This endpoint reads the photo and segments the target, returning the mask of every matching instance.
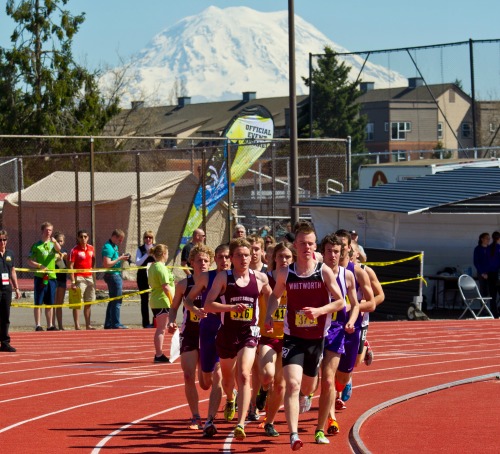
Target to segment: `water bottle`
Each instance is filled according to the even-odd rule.
[[[47,285],[49,281],[49,277],[47,273],[43,276],[43,284],[46,285]]]

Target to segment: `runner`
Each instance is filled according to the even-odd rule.
[[[319,402],[319,409],[317,430],[323,430],[328,417],[328,433],[333,434],[339,433],[339,426],[335,417],[335,376],[341,356],[344,351],[345,333],[354,333],[354,324],[359,314],[359,304],[357,299],[354,274],[338,264],[343,250],[343,241],[335,235],[328,235],[321,241],[321,251],[324,263],[332,269],[344,297],[349,303],[349,310],[344,303],[343,309],[334,314],[325,342],[324,358],[322,362],[321,385],[321,392]],[[327,444],[329,439],[319,436],[315,441],[320,444]]]
[[[286,289],[287,295],[287,306],[284,324],[284,343],[282,352],[283,362],[283,371],[286,384],[285,397],[285,413],[290,433],[290,442],[292,450],[297,451],[304,445],[298,435],[299,399],[299,391],[308,396],[315,388],[324,345],[324,339],[331,322],[332,313],[341,310],[345,304],[341,292],[331,269],[313,259],[313,254],[316,248],[316,237],[314,226],[309,222],[301,221],[296,227],[294,245],[297,252],[297,261],[286,268],[280,268],[276,274],[276,284],[269,299],[266,317],[266,329],[272,332],[274,324],[272,316],[278,308],[279,301]],[[324,434],[320,431],[315,434],[315,438]]]
[[[250,244],[243,238],[236,238],[230,242],[230,255],[233,269],[218,274],[215,279],[207,297],[204,309],[209,312],[221,312],[221,320],[222,324],[216,339],[216,346],[220,361],[222,373],[222,384],[227,397],[233,394],[235,374],[239,392],[237,396],[238,404],[238,423],[234,430],[235,439],[242,440],[246,437],[244,429],[245,418],[249,407],[251,395],[250,373],[255,357],[259,334],[258,319],[258,298],[261,293],[267,294],[271,292],[267,276],[263,273],[249,269],[250,259]],[[231,420],[235,413],[235,401],[228,401],[227,409],[226,419]],[[219,295],[221,302],[217,302]]]
[[[202,298],[200,294],[193,302],[196,307],[192,311],[184,306],[183,311],[183,318],[182,325],[180,329],[180,353],[181,365],[184,375],[184,380],[185,384],[184,388],[187,401],[190,408],[192,417],[189,429],[197,430],[202,428],[202,424],[198,406],[199,399],[195,381],[196,379],[196,370],[199,359],[199,332],[200,320],[205,317],[205,313],[202,309]],[[174,298],[169,311],[169,320],[168,329],[170,333],[176,332],[177,326],[176,322],[178,309],[183,299],[187,296],[197,280],[201,277],[202,273],[207,272],[214,256],[214,252],[207,246],[201,243],[195,245],[191,250],[188,259],[192,269],[192,273],[177,283]]]
[[[278,308],[273,315],[274,328],[272,333],[266,333],[265,324],[265,318],[267,307],[267,303],[264,298],[259,298],[259,326],[264,334],[259,338],[258,357],[259,371],[261,386],[257,395],[256,403],[258,410],[263,410],[267,402],[264,430],[267,436],[275,437],[280,436],[274,426],[274,419],[283,401],[285,390],[285,382],[283,377],[282,358],[284,316],[286,309],[286,290],[280,300]],[[295,251],[291,243],[285,241],[279,243],[275,246],[269,264],[268,278],[271,288],[274,288],[277,269],[290,265],[294,260]]]

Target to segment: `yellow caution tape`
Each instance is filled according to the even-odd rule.
[[[364,264],[371,266],[387,266],[405,262],[408,261],[416,259],[422,260],[423,254],[418,254],[413,256],[393,261],[381,262],[367,262]]]
[[[81,306],[85,306],[104,303],[120,299],[127,299],[134,296],[145,293],[151,292],[151,289],[147,289],[140,291],[134,292],[123,294],[125,295],[110,298],[102,299],[97,300],[88,302],[83,302],[73,304],[51,305],[36,305],[33,303],[24,303],[12,302],[10,307],[29,308],[80,308]],[[139,301],[138,299],[134,301]]]
[[[421,276],[417,276],[417,277],[410,278],[399,280],[386,282],[382,282],[379,284],[384,285],[388,285],[398,283],[406,282],[416,280],[421,280],[427,287],[427,283],[425,279]]]
[[[78,273],[89,273],[108,272],[112,272],[133,271],[141,269],[146,269],[146,266],[133,266],[135,267],[119,268],[103,268],[81,269],[49,269],[47,270],[41,269],[19,268],[15,267],[16,272],[45,273],[43,272],[54,273],[65,273],[69,274]],[[191,268],[189,267],[182,266],[164,265],[168,268],[177,269],[183,269],[191,270]]]

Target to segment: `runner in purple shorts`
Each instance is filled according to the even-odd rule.
[[[222,376],[219,359],[215,346],[215,342],[216,336],[221,324],[220,317],[218,314],[205,312],[206,316],[200,320],[200,343],[199,347],[200,359],[200,367],[198,369],[198,377],[200,387],[205,390],[211,389],[209,399],[208,416],[203,429],[203,436],[207,438],[213,437],[217,432],[214,422],[222,397]],[[196,284],[186,298],[184,304],[189,306],[196,297],[201,294],[202,302],[203,307],[208,293],[218,272],[230,269],[229,244],[221,244],[215,250],[215,261],[217,268],[204,273],[196,280]],[[236,396],[231,393],[230,401],[234,401]]]
[[[218,273],[207,296],[204,308],[208,312],[220,312],[222,324],[217,335],[216,345],[220,360],[223,380],[222,385],[227,396],[232,395],[235,381],[235,370],[238,387],[238,423],[234,431],[235,438],[241,440],[246,437],[244,429],[245,418],[250,404],[251,392],[249,377],[255,357],[259,334],[258,319],[258,298],[261,293],[271,293],[267,276],[263,273],[249,269],[250,259],[250,244],[243,238],[236,238],[230,242],[230,255],[233,269]],[[235,402],[228,400],[225,411],[226,420],[231,420],[235,413]],[[220,296],[220,302],[216,301]]]
[[[202,308],[202,299],[200,294],[193,302],[194,307],[184,307],[182,325],[180,329],[180,337],[181,341],[180,350],[181,365],[184,375],[185,386],[184,387],[187,400],[191,411],[192,417],[189,428],[195,430],[201,429],[202,424],[198,406],[199,399],[195,381],[196,381],[196,369],[199,359],[199,327],[200,321],[206,315]],[[182,301],[189,293],[194,286],[196,281],[201,278],[202,274],[208,271],[210,265],[213,259],[214,253],[209,247],[203,244],[198,244],[191,249],[189,256],[189,261],[193,269],[193,273],[177,283],[175,294],[169,314],[169,332],[174,332],[177,328],[176,320],[178,309]]]
[[[358,264],[356,265],[350,260],[352,255],[351,243],[350,233],[346,230],[342,229],[335,232],[336,236],[340,237],[344,246],[340,261],[340,265],[348,269],[354,274],[357,296],[359,303],[359,314],[354,325],[355,329],[353,333],[346,333],[344,342],[345,352],[341,356],[336,375],[336,389],[338,393],[341,393],[350,380],[352,375],[352,371],[356,362],[359,347],[362,328],[363,312],[371,312],[375,310],[375,303],[373,293],[368,275]],[[337,410],[346,408],[344,402],[338,397],[335,403]]]
[[[323,256],[323,262],[332,269],[343,296],[349,303],[350,308],[348,313],[345,304],[342,310],[333,314],[332,321],[325,339],[325,349],[322,363],[321,386],[321,392],[319,402],[319,409],[317,430],[324,430],[328,418],[327,432],[331,434],[339,433],[339,427],[335,417],[335,408],[332,404],[336,396],[335,387],[335,376],[341,355],[345,352],[344,344],[345,336],[354,332],[354,324],[359,314],[359,305],[356,293],[354,276],[351,271],[339,266],[339,263],[343,248],[342,240],[334,235],[328,235],[321,241],[321,252]]]

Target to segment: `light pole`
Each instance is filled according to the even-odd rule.
[[[294,15],[294,0],[288,0],[288,24],[289,46],[289,110],[290,132],[290,191],[291,196],[290,205],[290,215],[292,226],[299,220],[299,208],[296,206],[299,201],[298,190],[299,185],[298,170],[298,150],[297,127],[296,83],[295,58],[295,38]]]

